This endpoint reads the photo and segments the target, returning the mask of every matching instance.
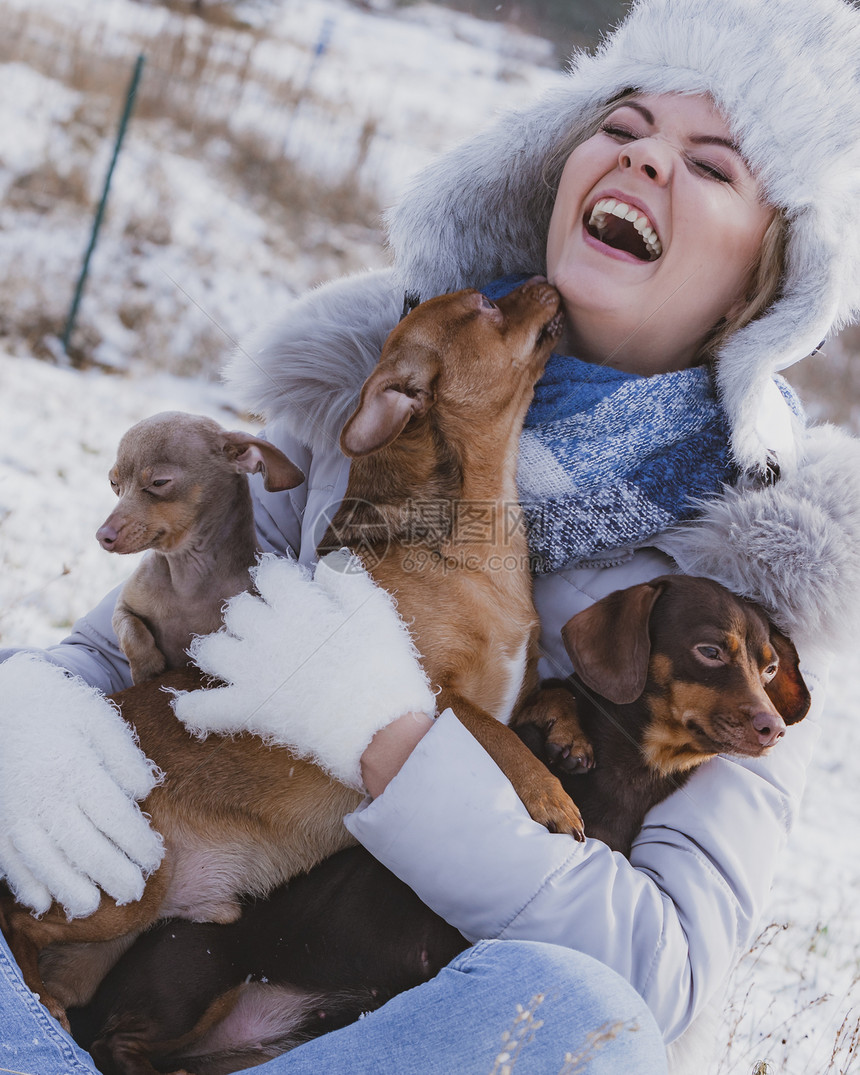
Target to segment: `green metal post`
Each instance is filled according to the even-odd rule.
[[[62,339],[63,348],[68,354],[68,349],[89,268],[90,260],[96,245],[107,202],[112,177],[132,110],[145,59],[141,53],[137,58],[131,80],[127,91],[125,104],[119,125],[113,153],[106,176],[101,199],[94,218],[89,244],[85,254]]]

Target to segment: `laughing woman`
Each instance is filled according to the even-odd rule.
[[[571,615],[614,590],[672,571],[710,576],[762,604],[796,643],[814,700],[812,713],[765,759],[718,758],[699,768],[686,787],[650,811],[628,861],[597,841],[578,842],[533,824],[503,775],[452,714],[407,713],[382,727],[371,719],[353,759],[370,797],[345,823],[357,839],[475,944],[439,976],[347,1028],[295,1049],[259,1070],[279,1072],[487,1072],[504,1069],[501,1035],[517,1006],[539,996],[541,1008],[521,1016],[530,1033],[516,1060],[516,1074],[558,1072],[600,1038],[600,1047],[575,1070],[654,1074],[666,1068],[665,1042],[675,1042],[720,995],[734,961],[753,940],[780,852],[796,813],[814,740],[829,650],[860,602],[860,453],[855,442],[831,429],[806,429],[800,404],[775,371],[813,353],[824,336],[857,316],[860,293],[860,15],[843,0],[641,0],[597,53],[576,56],[565,85],[442,158],[422,175],[388,219],[393,268],[336,282],[301,299],[229,374],[244,404],[267,418],[267,432],[309,475],[302,489],[257,497],[257,522],[264,547],[308,565],[347,484],[348,462],[336,448],[338,435],[409,292],[423,298],[468,285],[497,297],[524,273],[544,272],[563,295],[567,335],[540,382],[521,443],[520,492],[529,518],[545,675],[571,672],[558,630]],[[147,781],[138,773],[126,781],[121,812],[70,863],[15,797],[1,794],[0,866],[19,897],[39,910],[53,896],[77,915],[91,910],[98,886],[130,900],[159,854],[133,803]],[[93,1070],[21,986],[9,961],[0,984],[0,1064],[34,1072]],[[128,671],[110,634],[111,597],[43,656],[105,691],[128,685]],[[44,775],[51,761],[26,744],[0,763],[75,799],[75,787]],[[387,683],[342,682],[332,674],[319,707],[333,711],[370,690],[398,712]],[[75,775],[83,788],[139,761],[132,746],[115,745],[117,764],[82,752]],[[16,712],[28,710],[34,738],[63,700],[64,679],[55,702],[17,687]],[[221,721],[219,691],[194,709],[197,723]],[[303,752],[310,747],[285,716],[278,738]],[[367,630],[355,615],[342,634]]]

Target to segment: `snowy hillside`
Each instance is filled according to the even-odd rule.
[[[385,262],[376,215],[424,161],[489,120],[497,109],[524,102],[559,78],[547,43],[425,5],[373,12],[331,0],[290,0],[246,5],[252,28],[204,30],[196,20],[130,0],[0,0],[8,37],[0,93],[0,500],[0,644],[50,644],[130,570],[130,560],[102,552],[93,536],[114,502],[106,477],[120,434],[141,417],[170,407],[212,414],[227,425],[253,425],[235,412],[213,376],[232,348],[292,295],[328,277]],[[853,656],[836,664],[824,728],[801,819],[783,858],[760,942],[737,970],[723,1014],[723,1048],[709,1075],[743,1075],[767,1059],[770,1072],[797,1075],[853,1070],[860,997],[860,799],[856,791],[860,738],[858,661]],[[87,369],[49,362],[65,318],[110,152],[126,78],[140,48],[153,50],[144,76],[152,80],[129,129],[81,311],[75,352]],[[186,86],[197,62],[207,74],[204,87],[194,89],[196,124],[178,120],[156,99],[168,77],[168,42],[183,41]],[[116,69],[100,68],[101,88],[88,82],[87,48],[96,48]]]

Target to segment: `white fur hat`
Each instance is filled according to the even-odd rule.
[[[781,297],[764,315],[733,335],[718,355],[717,386],[732,427],[732,449],[740,470],[762,476],[773,455],[784,470],[792,465],[796,438],[771,374],[810,354],[821,340],[860,315],[860,11],[841,0],[635,0],[627,18],[594,54],[575,54],[566,82],[527,109],[503,115],[495,125],[441,158],[420,176],[388,219],[395,266],[403,286],[425,297],[461,286],[480,284],[505,273],[543,268],[548,224],[562,163],[553,159],[574,130],[586,130],[599,109],[623,91],[709,93],[726,116],[733,137],[772,204],[783,210],[788,223],[786,272]]]

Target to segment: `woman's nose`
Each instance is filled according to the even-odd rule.
[[[640,172],[649,179],[661,184],[667,182],[671,174],[671,157],[667,147],[660,146],[654,139],[642,138],[623,146],[619,154],[619,164],[622,170],[632,170]]]

